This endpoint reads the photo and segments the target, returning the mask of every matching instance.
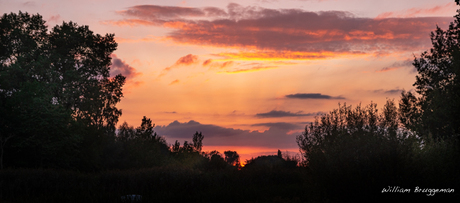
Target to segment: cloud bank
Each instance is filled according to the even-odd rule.
[[[219,146],[240,146],[286,148],[296,148],[297,146],[295,139],[297,134],[290,132],[301,132],[305,127],[306,123],[299,123],[295,124],[291,123],[267,123],[253,124],[253,126],[265,126],[270,128],[263,132],[245,130],[221,127],[216,125],[202,124],[196,121],[191,120],[183,123],[175,121],[165,126],[156,126],[154,129],[160,136],[164,136],[169,143],[174,143],[175,139],[181,142],[184,140],[190,140],[196,131],[201,132],[205,137],[203,141],[204,145]]]
[[[260,113],[256,114],[256,117],[266,118],[281,117],[297,117],[310,116],[314,116],[318,114],[316,113],[306,113],[306,114],[301,111],[295,113],[288,111],[282,111],[272,110],[272,111],[265,113]]]
[[[290,94],[285,96],[286,98],[297,99],[345,99],[345,98],[341,96],[337,96],[335,97],[327,95],[323,95],[319,93],[297,93],[295,94]]]
[[[254,54],[259,57],[302,59],[338,57],[343,54],[377,54],[425,49],[430,46],[430,41],[427,37],[432,30],[436,28],[436,24],[446,27],[452,18],[445,17],[389,18],[359,18],[348,12],[338,11],[311,12],[298,9],[272,9],[257,7],[245,7],[231,2],[226,9],[211,7],[196,8],[149,5],[140,5],[131,7],[118,13],[125,16],[126,20],[105,22],[120,25],[138,25],[161,26],[173,29],[166,37],[178,43],[213,46],[220,47],[241,48],[241,53],[248,55]]]

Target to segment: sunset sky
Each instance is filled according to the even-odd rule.
[[[171,144],[176,140],[190,140],[195,131],[201,131],[204,136],[204,151],[217,150],[236,150],[244,160],[264,154],[276,154],[278,149],[295,153],[299,151],[295,139],[316,116],[338,107],[338,103],[356,106],[360,103],[366,105],[373,101],[381,109],[387,98],[399,100],[401,90],[411,90],[415,79],[416,71],[412,65],[413,58],[431,47],[430,32],[438,26],[446,29],[458,9],[453,0],[243,0],[131,0],[56,0],[38,1],[0,0],[0,13],[23,12],[42,15],[50,28],[65,21],[71,21],[87,26],[97,34],[114,33],[119,48],[113,53],[111,75],[121,73],[128,78],[124,90],[124,97],[118,106],[123,113],[118,124],[125,122],[135,127],[140,125],[143,116],[150,118],[156,125],[155,131]]]

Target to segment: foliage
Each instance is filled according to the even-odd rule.
[[[223,169],[228,167],[229,165],[225,160],[220,154],[220,153],[216,151],[212,151],[210,154],[209,163],[209,167],[211,170],[214,169]]]
[[[309,168],[320,185],[332,196],[339,199],[343,195],[354,194],[349,190],[377,191],[379,187],[388,183],[395,184],[400,181],[399,176],[405,169],[405,162],[410,159],[412,146],[417,144],[417,139],[408,132],[398,129],[398,112],[393,100],[388,100],[383,109],[382,113],[379,113],[376,104],[372,103],[363,108],[359,105],[354,108],[344,105],[322,116],[306,127],[305,133],[297,137],[297,142]]]
[[[250,171],[240,171],[229,168],[222,170],[216,170],[204,172],[199,170],[173,166],[147,168],[126,170],[111,170],[100,173],[84,173],[76,171],[70,171],[47,169],[18,169],[14,170],[8,169],[0,171],[0,178],[3,187],[0,187],[0,202],[7,202],[121,202],[121,196],[132,194],[142,195],[143,202],[183,202],[185,198],[187,202],[281,202],[294,202],[301,202],[310,201],[316,197],[311,195],[308,178],[304,170],[281,171],[261,173]]]
[[[315,153],[324,154],[332,153],[337,151],[336,147],[344,147],[339,145],[343,143],[339,142],[349,140],[355,142],[361,142],[365,139],[377,139],[388,140],[397,143],[403,142],[411,133],[398,130],[398,112],[393,100],[388,100],[383,109],[383,113],[379,114],[377,109],[376,104],[372,103],[363,108],[359,105],[353,110],[351,106],[341,105],[339,103],[339,108],[334,110],[318,119],[306,126],[305,133],[297,137],[297,142],[307,161],[311,161],[311,154]],[[366,150],[363,145],[361,150]]]
[[[197,152],[201,152],[203,144],[202,143],[202,139],[203,141],[204,137],[200,131],[200,133],[196,132],[193,136],[192,141],[194,150],[199,151]]]
[[[0,115],[1,167],[3,167],[3,155],[5,150],[9,151],[6,158],[11,165],[33,167],[42,166],[74,167],[72,162],[80,151],[78,143],[83,143],[84,135],[90,131],[99,131],[98,135],[115,135],[115,126],[121,113],[115,106],[123,96],[122,89],[125,79],[121,74],[113,78],[109,78],[110,54],[115,50],[117,45],[112,35],[101,36],[90,31],[88,26],[80,26],[71,22],[56,26],[49,31],[41,16],[19,12],[19,13],[4,14],[0,19]]]
[[[235,166],[240,166],[239,157],[238,153],[236,151],[232,151],[228,150],[230,151],[225,151],[224,153],[225,157],[225,161],[230,165]]]
[[[409,92],[403,92],[400,104],[401,108],[401,120],[405,127],[417,132],[421,136],[425,137],[432,136],[436,139],[441,138],[445,138],[460,135],[460,102],[460,79],[458,76],[460,73],[460,13],[454,17],[454,22],[450,24],[448,30],[444,30],[438,27],[435,31],[431,33],[431,41],[433,46],[429,51],[425,51],[419,58],[415,58],[413,64],[418,72],[414,85],[416,89],[416,94]]]

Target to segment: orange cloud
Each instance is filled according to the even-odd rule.
[[[154,26],[159,24],[151,21],[138,19],[124,19],[126,20],[112,21],[102,21],[99,23],[106,25],[126,26],[131,26],[131,27],[140,25],[149,26],[154,25]]]
[[[165,75],[172,69],[182,65],[190,65],[194,64],[198,62],[198,56],[190,54],[187,55],[182,57],[177,60],[172,66],[164,68],[159,76],[160,77],[164,76]]]
[[[279,63],[284,60],[305,60],[320,59],[324,59],[334,57],[338,57],[341,55],[364,55],[367,53],[359,52],[351,52],[349,53],[345,52],[341,53],[327,52],[301,52],[281,51],[277,52],[277,51],[257,51],[253,52],[249,52],[229,53],[220,53],[215,55],[223,57],[227,59],[241,60],[254,61],[252,60],[267,61],[275,61]]]
[[[168,85],[171,85],[178,84],[180,81],[177,79],[173,81]]]
[[[263,70],[279,68],[276,66],[265,66],[259,65],[261,66],[255,66],[255,67],[239,69],[226,71],[222,72],[218,72],[221,73],[225,73],[232,74],[237,73],[254,72]]]
[[[204,61],[202,65],[205,66],[209,65],[212,61],[212,59],[206,59],[208,60]]]
[[[217,62],[212,62],[212,64],[209,58],[208,60],[206,60],[203,64],[203,66],[210,66],[211,68],[215,68],[222,69],[230,67],[234,65],[234,62],[233,61]]]
[[[197,62],[198,58],[198,56],[190,54],[187,55],[180,58],[176,61],[175,65],[189,65]]]

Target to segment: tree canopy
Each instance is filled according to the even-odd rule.
[[[460,79],[458,76],[460,73],[460,14],[457,14],[447,30],[437,27],[435,31],[431,33],[431,41],[433,46],[430,50],[423,53],[417,58],[415,58],[413,64],[418,73],[414,85],[415,89],[415,93],[410,92],[403,92],[400,104],[401,120],[405,127],[417,132],[421,136],[431,136],[434,138],[443,138],[456,136],[460,136]],[[456,0],[457,5],[460,3]]]
[[[115,106],[123,97],[122,88],[126,78],[120,74],[110,79],[109,71],[111,63],[111,55],[117,46],[113,34],[107,34],[103,36],[93,33],[88,26],[80,26],[72,22],[65,22],[48,31],[45,22],[39,14],[33,15],[20,12],[18,14],[12,13],[3,15],[0,19],[0,127],[2,154],[8,140],[15,140],[10,147],[25,152],[24,148],[34,148],[38,149],[36,160],[42,160],[36,165],[42,165],[47,154],[67,149],[83,139],[84,129],[94,129],[105,135],[115,135],[115,126],[122,111]],[[71,152],[60,154],[73,154]]]

